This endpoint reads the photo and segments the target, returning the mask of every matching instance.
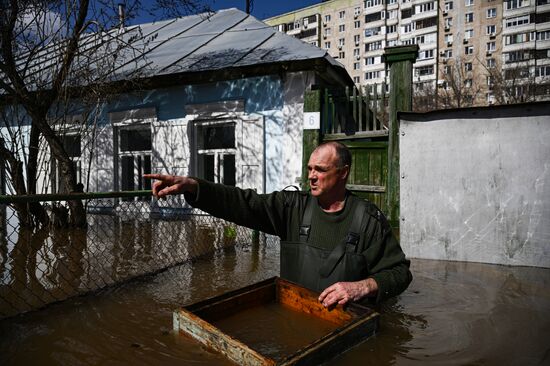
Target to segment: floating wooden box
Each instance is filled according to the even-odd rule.
[[[228,358],[240,365],[316,365],[325,362],[375,334],[377,330],[379,314],[367,307],[351,303],[344,307],[338,306],[329,310],[320,304],[317,293],[277,277],[269,279],[174,311],[174,329],[190,336],[210,349],[223,354]],[[333,330],[313,341],[291,354],[275,359],[263,354],[224,332],[212,324],[222,319],[243,311],[260,306],[267,306],[274,303],[295,311],[302,312],[334,324]]]

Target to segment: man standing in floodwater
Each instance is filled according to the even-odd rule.
[[[288,191],[274,192],[270,194],[258,194],[254,191],[208,182],[199,178],[154,174],[147,174],[143,177],[157,180],[152,187],[154,197],[161,198],[174,194],[183,194],[188,203],[217,217],[270,234],[277,235],[281,238],[280,265],[281,277],[320,292],[319,301],[326,307],[367,299],[376,303],[403,292],[412,280],[409,264],[385,217],[375,205],[354,195],[345,188],[351,166],[351,154],[347,147],[337,142],[328,142],[317,147],[311,155],[308,164],[308,178],[311,192]]]

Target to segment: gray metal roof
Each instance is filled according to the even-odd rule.
[[[263,72],[268,73],[267,68],[263,70],[261,65],[270,65],[270,72],[276,72],[278,66],[285,64],[284,70],[301,70],[317,68],[320,64],[331,69],[329,74],[336,75],[347,84],[352,82],[344,67],[324,50],[282,33],[251,16],[235,8],[231,8],[214,13],[194,15],[170,20],[129,26],[122,30],[114,29],[107,33],[87,34],[81,38],[79,49],[80,53],[73,65],[73,75],[67,83],[74,85],[84,85],[95,82],[96,75],[101,75],[101,81],[120,81],[132,79],[163,79],[165,83],[170,83],[175,75],[207,75],[212,79],[223,72],[222,77],[232,70],[242,71],[255,67],[256,74]],[[60,63],[59,44],[51,44],[34,56],[31,62],[22,54],[17,63],[22,67],[26,67],[25,78],[31,89],[48,89],[54,70]],[[89,72],[95,68],[103,72]],[[114,52],[117,52],[117,58],[113,59]],[[86,79],[81,78],[81,74],[86,74]],[[78,69],[86,70],[79,74]]]
[[[204,71],[269,63],[323,58],[336,67],[344,68],[324,50],[282,33],[251,16],[235,8],[218,11],[210,16],[205,14],[185,17],[167,21],[138,25],[129,28],[127,33],[130,37],[135,31],[143,34],[142,41],[148,42],[148,35],[155,35],[155,39],[144,45],[145,52],[129,62],[116,72],[126,75],[130,74],[138,68],[145,66],[147,76]]]

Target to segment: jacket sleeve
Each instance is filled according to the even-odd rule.
[[[393,234],[389,224],[380,212],[377,218],[372,217],[367,226],[366,245],[365,254],[369,268],[369,277],[373,278],[378,284],[378,293],[374,302],[378,303],[386,299],[400,294],[407,288],[412,280],[412,275],[409,269],[410,263],[406,258],[397,240]]]
[[[270,194],[259,194],[250,189],[242,189],[235,187],[212,183],[204,180],[195,178],[199,184],[198,188],[197,197],[186,192],[185,197],[186,201],[194,207],[202,210],[212,215],[234,223],[270,234],[281,236],[286,236],[286,231],[287,221],[285,212],[292,198],[291,192],[274,192]]]

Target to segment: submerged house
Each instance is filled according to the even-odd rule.
[[[141,52],[124,52],[124,58],[112,79],[118,81],[130,78],[139,71],[139,82],[134,90],[127,90],[99,108],[92,134],[81,134],[77,128],[64,130],[66,145],[78,171],[86,192],[98,192],[147,189],[151,184],[141,178],[142,174],[152,172],[197,176],[213,181],[268,192],[296,183],[301,174],[304,93],[314,86],[344,87],[353,83],[343,66],[333,59],[326,51],[279,32],[251,16],[236,9],[229,9],[212,13],[126,27],[123,36],[142,46]],[[55,167],[44,170],[43,174],[52,175],[48,191],[57,192]],[[80,117],[76,114],[65,119],[78,121]]]

